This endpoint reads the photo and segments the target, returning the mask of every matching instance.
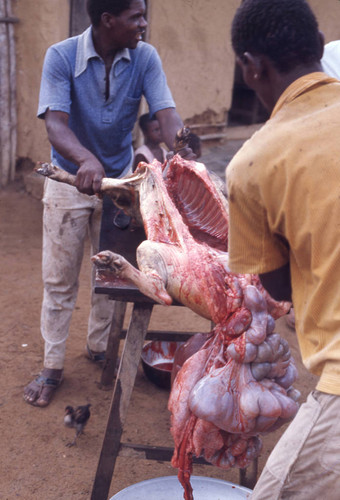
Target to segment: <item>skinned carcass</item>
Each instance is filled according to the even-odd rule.
[[[190,481],[193,455],[202,456],[211,463],[226,469],[236,466],[244,469],[261,451],[260,434],[271,431],[293,418],[297,411],[299,393],[291,387],[297,375],[287,342],[275,330],[275,320],[289,311],[290,304],[273,300],[262,286],[257,275],[242,275],[231,273],[228,266],[228,202],[211,178],[203,164],[182,159],[176,154],[164,169],[156,160],[149,164],[141,163],[133,175],[124,179],[103,179],[117,200],[124,184],[129,192],[138,189],[140,210],[147,238],[137,249],[138,270],[121,256],[108,251],[101,252],[91,259],[98,267],[109,269],[118,276],[132,282],[145,294],[161,304],[170,305],[174,299],[211,321],[216,325],[200,349],[186,360],[174,379],[169,401],[171,416],[171,431],[176,445],[171,465],[178,468],[186,500],[193,499]]]

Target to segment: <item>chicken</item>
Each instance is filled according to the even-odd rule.
[[[68,448],[69,447],[76,445],[76,441],[79,435],[83,433],[83,430],[87,423],[89,419],[91,414],[89,409],[91,406],[91,404],[86,404],[88,405],[79,406],[75,409],[71,406],[66,406],[65,410],[64,421],[65,426],[76,429],[76,433],[73,441],[67,444]]]

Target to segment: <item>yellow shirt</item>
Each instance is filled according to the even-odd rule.
[[[340,135],[340,82],[322,73],[312,73],[297,80],[285,90],[278,101],[268,122],[247,141],[228,166],[227,172],[230,218],[229,253],[231,270],[238,273],[264,273],[277,269],[290,261],[294,305],[297,331],[303,362],[310,371],[321,377],[316,388],[323,392],[340,395]]]

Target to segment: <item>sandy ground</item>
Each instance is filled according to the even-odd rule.
[[[39,321],[42,292],[41,271],[41,225],[42,205],[40,201],[26,193],[20,178],[0,193],[0,228],[1,282],[0,293],[1,315],[0,355],[1,365],[0,408],[1,435],[0,458],[0,498],[6,500],[19,498],[27,500],[86,499],[90,496],[104,433],[112,391],[103,391],[98,388],[101,370],[84,357],[87,317],[89,308],[90,266],[88,247],[81,274],[81,285],[68,343],[64,382],[50,406],[44,409],[35,408],[25,403],[22,397],[23,387],[41,370],[43,358],[43,347],[39,330]],[[167,407],[168,392],[155,386],[147,380],[140,365],[122,441],[153,445],[172,446]],[[118,458],[110,490],[110,497],[127,486],[145,479],[176,474],[169,463]],[[156,306],[152,316],[151,329],[178,330],[178,324],[185,331],[207,331],[209,323],[187,309],[174,307],[169,308]],[[69,448],[65,445],[73,436],[73,430],[63,427],[63,414],[65,406],[69,404],[75,405],[92,403],[92,415],[84,435],[80,438],[77,446]],[[303,401],[316,380],[302,367],[298,352],[295,333],[282,318],[277,324],[277,329],[289,342],[301,376],[295,386],[301,391]],[[238,470],[225,471],[209,466],[195,466],[193,474],[221,478],[238,484]],[[259,461],[260,470],[283,429],[264,437],[263,451]]]

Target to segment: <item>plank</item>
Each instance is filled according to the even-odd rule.
[[[91,496],[91,500],[104,500],[107,498],[116,461],[119,452],[120,442],[131,396],[135,381],[145,337],[153,308],[153,304],[145,303],[135,303],[133,309],[115,384],[112,397],[106,429]]]
[[[112,384],[115,374],[118,356],[119,345],[122,333],[122,329],[127,305],[126,302],[115,301],[113,311],[112,319],[106,352],[104,365],[103,367],[100,384],[100,388],[107,386]],[[125,330],[125,338],[127,330]]]
[[[172,458],[174,452],[174,448],[170,447],[156,446],[145,445],[129,443],[121,443],[119,451],[119,457],[124,457],[136,459],[140,459],[162,461],[170,462]],[[201,457],[198,458],[194,457],[192,462],[195,464],[208,465],[212,465],[203,458]]]

